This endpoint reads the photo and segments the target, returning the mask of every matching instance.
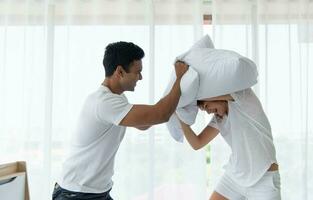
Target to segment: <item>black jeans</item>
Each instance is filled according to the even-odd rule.
[[[52,200],[113,200],[110,195],[109,193],[111,189],[109,191],[102,193],[87,193],[75,192],[67,190],[62,188],[56,183],[54,189],[52,197]]]

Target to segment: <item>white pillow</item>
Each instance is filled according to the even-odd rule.
[[[177,107],[180,108],[190,104],[196,99],[199,87],[199,76],[197,72],[190,66],[188,70],[184,75],[182,78],[180,85],[181,89],[181,96]],[[178,60],[184,60],[184,57],[188,55],[192,49],[203,48],[214,48],[213,42],[212,42],[211,38],[207,35],[205,35],[192,46],[190,50],[183,54],[179,56],[175,59],[175,63]],[[172,87],[176,78],[175,72],[173,71],[171,75],[171,77],[167,87],[165,91],[165,94],[169,94],[168,93]]]
[[[183,61],[185,56],[189,54],[192,49],[203,48],[213,48],[214,50],[214,46],[213,43],[211,39],[208,35],[203,36],[200,40],[199,40],[186,52],[182,54],[177,57],[176,56],[175,63],[178,59],[179,60]]]
[[[182,108],[177,108],[176,113],[171,116],[169,120],[166,124],[167,127],[171,135],[175,140],[179,142],[183,142],[183,132],[179,119],[180,119],[185,123],[189,125],[190,125],[194,124],[198,111],[197,103],[195,100],[193,103],[189,105]],[[179,116],[177,118],[176,114]]]
[[[182,77],[181,84],[180,83],[182,93],[176,110],[176,113],[183,122],[190,125],[194,124],[198,111],[197,103],[196,98],[198,93],[199,85],[199,76],[197,72],[190,66],[186,74]],[[176,141],[183,142],[183,134],[181,126],[177,117],[174,113],[166,124],[169,131],[172,136]],[[191,49],[204,48],[214,48],[213,42],[208,35],[205,35],[192,46],[190,50],[179,56],[175,59],[175,63],[178,60],[184,60],[184,57],[188,55]],[[175,74],[176,73],[172,72],[170,81],[167,87],[165,94],[169,92],[176,78]]]
[[[193,99],[194,101],[198,93],[199,85],[199,78],[198,74],[193,68],[189,67],[188,70],[183,76],[180,83],[181,92],[181,96],[177,107],[183,107],[192,103]],[[168,94],[172,87],[176,79],[176,77],[175,72],[172,72],[171,78],[169,83],[166,89],[165,94]]]
[[[214,45],[210,37],[208,36],[210,35],[205,35],[192,46],[191,49],[202,48],[214,48]]]
[[[251,87],[252,86],[257,83],[257,77],[258,75],[257,68],[254,62],[247,58],[242,56],[235,52],[227,50],[215,49],[213,44],[208,35],[206,35],[193,45],[190,50],[176,58],[176,60],[181,60],[189,64],[189,69],[183,77],[181,83],[182,96],[179,101],[176,111],[177,114],[181,120],[190,125],[194,123],[198,110],[196,105],[196,101],[199,100],[218,96],[228,94]],[[182,142],[183,138],[183,135],[180,124],[176,115],[172,115],[168,123],[166,123],[170,133],[175,140]],[[175,75],[173,72],[172,77],[169,86],[168,84],[167,93],[171,88],[175,79]]]
[[[198,100],[209,98],[232,93],[241,90],[248,88],[256,84],[258,75],[257,68],[254,62],[247,58],[233,51],[217,49],[203,48],[195,48],[197,49],[192,49],[187,53],[183,59],[188,64],[197,71],[200,79],[199,88],[196,98]]]

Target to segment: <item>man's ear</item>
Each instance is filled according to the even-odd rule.
[[[119,77],[123,77],[125,72],[125,71],[121,65],[118,65],[114,73]]]

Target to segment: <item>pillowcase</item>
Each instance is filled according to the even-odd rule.
[[[211,39],[208,35],[205,35],[192,46],[191,49],[202,48],[213,48],[213,49],[215,48],[213,43]]]
[[[186,52],[182,54],[177,57],[176,56],[175,63],[178,59],[179,60],[183,61],[185,56],[186,57],[189,54],[191,50],[195,49],[204,48],[210,48],[214,49],[214,47],[213,43],[211,39],[208,35],[203,36],[200,40],[199,40]]]
[[[198,92],[199,86],[199,78],[198,74],[193,68],[189,67],[188,70],[183,76],[180,83],[181,92],[181,96],[179,100],[177,108],[178,107],[183,107],[192,103],[192,102],[196,97]],[[175,72],[172,72],[171,79],[166,89],[165,95],[166,94],[168,94],[172,87],[176,79],[176,77]]]
[[[199,88],[196,97],[197,100],[219,96],[232,93],[241,90],[248,88],[256,84],[258,75],[257,68],[253,61],[233,51],[227,50],[218,49],[202,48],[197,48],[195,49],[191,49],[185,56],[182,60],[190,65],[193,69],[197,71],[199,76]]]
[[[258,72],[255,63],[251,60],[233,51],[219,49],[215,49],[211,39],[207,34],[198,41],[186,52],[177,57],[176,60],[181,60],[189,64],[189,68],[182,78],[181,83],[181,89],[182,93],[176,110],[176,114],[173,114],[170,119],[166,124],[169,131],[173,138],[177,141],[183,142],[183,134],[181,126],[176,115],[188,125],[192,125],[195,121],[198,112],[198,108],[196,105],[197,100],[200,100],[223,95],[233,93],[237,91],[249,88],[257,83]],[[168,85],[166,94],[169,92],[176,78],[175,73],[172,73],[170,82]]]
[[[182,78],[180,85],[181,89],[181,96],[177,108],[181,108],[190,104],[196,99],[198,90],[199,88],[199,76],[196,70],[195,71],[191,65],[190,66],[188,70],[184,75]],[[206,48],[214,48],[213,42],[212,42],[211,38],[207,35],[205,35],[192,46],[190,50],[176,58],[175,61],[180,60],[185,61],[184,57],[185,57],[190,54],[191,49]],[[173,71],[171,75],[171,77],[167,87],[164,94],[168,94],[174,83],[176,79],[175,71]],[[189,55],[188,58],[190,57]]]
[[[176,113],[171,116],[169,120],[166,124],[167,128],[168,128],[169,132],[174,139],[179,142],[183,142],[184,134],[180,123],[179,120],[180,119],[185,123],[189,125],[190,125],[194,124],[198,111],[197,103],[195,100],[193,103],[189,105],[182,108],[177,108]]]

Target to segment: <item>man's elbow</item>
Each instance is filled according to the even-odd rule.
[[[171,114],[167,113],[163,114],[162,113],[161,119],[161,123],[165,123],[168,122],[171,116]]]
[[[192,145],[193,150],[195,150],[196,151],[201,149],[202,147],[199,145]]]
[[[156,124],[160,124],[168,122],[171,116],[170,113],[159,110],[153,114],[154,116],[154,117]]]
[[[174,109],[170,107],[166,104],[163,104],[166,102],[162,101],[160,102],[159,103],[155,105],[155,112],[154,114],[158,116],[157,118],[159,119],[159,123],[165,123],[169,121],[172,115],[175,110],[176,109]]]
[[[141,127],[135,127],[138,129],[144,131],[150,128],[152,126],[145,126]]]

